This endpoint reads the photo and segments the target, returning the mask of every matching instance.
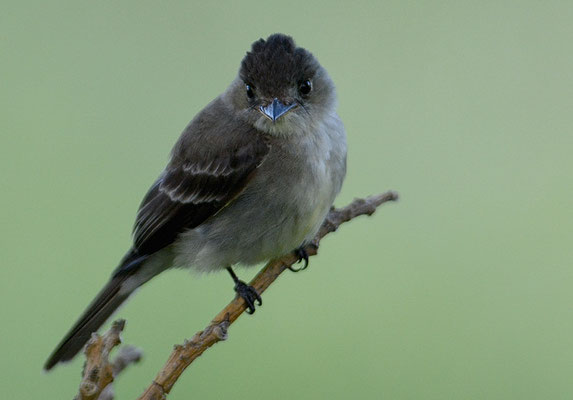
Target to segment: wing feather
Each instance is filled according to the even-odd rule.
[[[257,168],[264,160],[269,151],[270,146],[263,136],[245,124],[213,122],[211,129],[207,129],[210,115],[204,116],[199,115],[198,121],[193,121],[187,128],[174,149],[170,163],[145,196],[139,209],[134,228],[134,244],[138,254],[151,254],[172,243],[181,232],[196,227],[231,202],[245,187],[256,172]],[[231,131],[225,131],[220,128],[226,128]]]

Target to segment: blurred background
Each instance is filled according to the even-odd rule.
[[[573,50],[572,2],[505,1],[435,2],[373,1],[194,2],[190,1],[51,2],[3,0],[0,15],[0,275],[0,373],[5,399],[72,399],[79,382],[82,357],[45,375],[41,369],[45,359],[109,276],[130,243],[131,227],[141,198],[166,163],[170,149],[189,120],[232,81],[251,42],[275,32],[288,33],[317,56],[337,84],[340,114],[346,126],[349,140],[348,176],[336,204],[343,205],[358,197],[393,189],[401,194],[400,203],[384,205],[374,217],[357,219],[326,239],[305,273],[285,274],[264,296],[265,305],[252,316],[243,316],[229,331],[229,340],[211,349],[185,372],[168,399],[349,399],[569,399],[573,397]],[[174,270],[154,279],[116,315],[128,321],[123,341],[144,348],[145,360],[125,372],[114,385],[119,399],[134,399],[150,383],[173,347],[202,328],[232,298],[232,282],[226,274],[199,276]],[[241,272],[244,280],[256,274],[254,269]]]

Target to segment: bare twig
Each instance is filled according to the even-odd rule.
[[[191,340],[187,340],[181,345],[176,345],[168,360],[155,379],[138,400],[154,400],[165,399],[175,383],[186,368],[207,349],[216,343],[227,338],[227,331],[229,327],[246,309],[245,301],[241,298],[237,297],[218,314],[204,330],[196,333]],[[347,206],[340,209],[332,208],[313,243],[305,248],[309,256],[317,254],[319,242],[325,235],[336,230],[341,224],[361,215],[372,215],[382,203],[398,200],[398,194],[394,192],[388,192],[363,199],[357,199]],[[292,253],[279,259],[269,262],[255,277],[250,283],[261,295],[278,276],[297,261],[297,257]]]
[[[118,354],[112,363],[109,360],[109,355],[112,349],[121,343],[120,334],[123,330],[125,325],[125,320],[118,320],[113,323],[111,328],[102,336],[94,333],[85,348],[86,361],[83,372],[83,378],[80,385],[78,394],[76,395],[75,400],[111,400],[114,398],[113,389],[111,384],[116,376],[131,363],[138,362],[142,356],[142,351],[132,346],[126,346],[120,349]]]
[[[142,350],[134,346],[127,345],[119,349],[119,353],[114,359],[112,365],[113,375],[114,379],[128,366],[133,363],[136,363],[140,361],[143,355]],[[113,385],[109,384],[101,393],[97,400],[112,400],[116,397],[113,389]]]

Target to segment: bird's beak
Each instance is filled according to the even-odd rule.
[[[259,111],[269,119],[274,122],[289,111],[297,106],[297,102],[292,102],[291,104],[287,105],[284,104],[276,98],[272,102],[266,106],[260,106]]]

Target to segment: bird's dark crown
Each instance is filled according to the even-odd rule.
[[[310,52],[300,47],[296,47],[294,40],[289,36],[277,33],[270,36],[265,40],[261,39],[253,43],[251,48],[242,61],[239,74],[244,82],[255,87],[260,91],[269,95],[274,95],[307,79],[311,79],[319,67],[318,63]]]

